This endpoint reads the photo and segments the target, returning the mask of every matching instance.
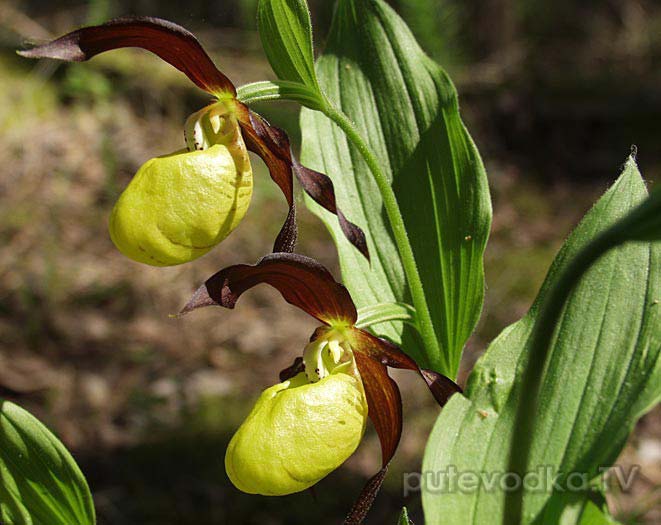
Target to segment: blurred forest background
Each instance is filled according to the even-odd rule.
[[[379,461],[378,442],[372,430],[354,458],[318,486],[316,500],[306,493],[281,499],[242,495],[230,485],[223,468],[224,447],[256,397],[301,350],[315,324],[264,286],[243,297],[240,311],[203,310],[182,320],[170,319],[204,278],[227,264],[253,261],[267,252],[287,210],[257,159],[255,197],[248,217],[227,241],[202,259],[180,268],[149,268],[123,258],[113,247],[106,230],[111,205],[144,160],[183,147],[182,126],[186,116],[205,104],[207,98],[175,70],[146,53],[130,49],[103,55],[84,65],[26,61],[15,55],[15,48],[65,33],[77,26],[128,14],[154,15],[174,20],[195,32],[223,70],[237,84],[272,78],[255,29],[256,0],[189,0],[180,3],[155,0],[0,0],[0,396],[20,402],[54,429],[75,454],[92,486],[101,525],[248,524],[337,524]],[[491,180],[495,214],[486,267],[488,288],[484,313],[477,333],[469,344],[461,380],[491,339],[527,310],[560,243],[595,199],[614,180],[633,143],[638,146],[640,167],[648,181],[661,178],[661,3],[653,0],[399,0],[390,2],[409,23],[425,49],[448,69],[457,84],[465,120],[483,154]],[[400,373],[406,412],[403,442],[369,522],[393,524],[398,507],[407,503],[416,523],[423,523],[419,495],[401,496],[402,472],[419,470],[423,445],[437,412],[425,387],[410,374]],[[632,493],[610,495],[611,510],[626,524],[661,523],[661,414],[658,409],[642,420],[619,462],[643,466]],[[322,226],[301,206],[301,250],[338,271],[332,243]],[[296,106],[274,104],[259,110],[299,138]],[[322,49],[334,1],[310,0],[318,48]]]

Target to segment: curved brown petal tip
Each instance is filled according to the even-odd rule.
[[[382,469],[367,482],[353,506],[344,521],[344,525],[361,525],[364,521],[382,485],[388,470],[388,465],[385,465]]]
[[[369,260],[369,252],[364,232],[357,226],[349,221],[337,207],[334,189],[331,179],[323,174],[302,166],[292,153],[289,139],[286,133],[281,129],[268,123],[264,118],[253,112],[243,104],[237,102],[237,112],[247,146],[250,150],[258,154],[268,166],[272,178],[281,189],[291,208],[293,204],[293,174],[295,174],[304,190],[320,205],[337,216],[341,229],[348,240]],[[282,248],[289,245],[277,241],[275,251],[293,251]],[[283,237],[287,222],[278,238]]]
[[[386,366],[359,352],[354,353],[357,366],[364,386],[368,407],[368,414],[375,428],[380,441],[382,453],[382,466],[385,467],[391,460],[398,446],[402,430],[402,404],[400,392],[395,382],[388,374]]]
[[[297,242],[298,232],[296,218],[296,208],[295,203],[292,202],[286,219],[273,245],[273,253],[293,253]]]
[[[462,393],[462,389],[453,381],[447,377],[443,375],[433,371],[425,369],[420,369],[420,373],[427,384],[438,404],[442,407],[446,404],[450,397],[456,393]]]
[[[388,367],[412,370],[417,371],[426,382],[432,394],[440,406],[444,406],[452,395],[457,392],[462,393],[461,389],[455,382],[443,375],[433,371],[419,368],[415,361],[407,355],[395,344],[361,329],[354,329],[351,333],[351,344],[353,349],[366,355]]]
[[[196,290],[191,298],[188,302],[182,309],[177,316],[178,317],[184,316],[194,310],[205,307],[217,305],[217,302],[212,299],[209,295],[206,285],[202,285]]]
[[[128,47],[136,47],[148,50],[181,71],[201,89],[215,95],[226,93],[236,96],[236,89],[230,80],[218,70],[213,62],[192,33],[175,23],[152,17],[124,17],[111,20],[101,25],[85,27],[67,34],[52,41],[27,50],[19,51],[20,55],[29,58],[49,58],[78,62],[85,61],[99,54],[110,50]]]
[[[301,185],[308,195],[316,202],[324,208],[338,217],[338,221],[341,229],[348,241],[361,252],[362,255],[369,261],[370,257],[365,234],[361,228],[349,221],[337,206],[335,193],[333,184],[330,178],[326,175],[303,166],[292,156],[294,172]]]
[[[267,284],[278,290],[286,301],[303,310],[325,324],[330,325],[340,323],[353,326],[357,318],[356,308],[346,288],[335,280],[330,272],[315,260],[302,255],[290,253],[274,253],[263,258],[255,265],[240,264],[228,267],[216,273],[201,286],[183,309],[182,314],[204,306],[217,305],[232,309],[241,295],[248,290],[262,283]]]

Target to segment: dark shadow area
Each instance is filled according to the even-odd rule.
[[[135,447],[111,451],[101,455],[88,453],[79,457],[82,469],[86,472],[94,494],[100,525],[167,525],[200,523],[209,524],[239,523],[243,525],[285,524],[290,525],[329,525],[341,522],[367,479],[342,469],[333,473],[316,486],[313,493],[309,491],[285,497],[269,497],[244,494],[232,486],[224,471],[224,453],[232,434],[194,433],[181,428],[172,430]],[[390,523],[405,502],[400,489],[389,489],[387,485],[380,495],[367,521],[373,524]],[[416,501],[412,500],[412,518],[416,516]],[[400,479],[392,479],[396,487]]]

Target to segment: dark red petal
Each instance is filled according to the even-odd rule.
[[[291,164],[286,155],[287,151],[280,146],[273,136],[278,132],[285,134],[280,130],[272,127],[258,115],[254,113],[241,103],[236,103],[237,115],[242,130],[245,143],[248,149],[260,156],[267,166],[272,179],[280,188],[286,199],[290,209],[286,220],[274,244],[273,252],[293,252],[297,238],[296,215],[293,194],[293,180]]]
[[[414,370],[419,370],[418,366],[412,358],[407,355],[396,345],[382,338],[376,336],[364,330],[355,328],[351,333],[351,345],[353,349],[358,351],[387,366],[395,368]]]
[[[370,418],[374,425],[380,440],[382,452],[382,469],[368,481],[344,521],[344,525],[358,525],[362,524],[374,501],[381,487],[389,465],[398,445],[402,430],[402,408],[400,392],[397,386],[387,373],[387,366],[415,370],[424,378],[438,403],[443,406],[452,394],[462,391],[455,383],[446,377],[431,371],[419,369],[413,360],[401,351],[396,345],[362,330],[354,328],[351,332],[351,344],[365,390]]]
[[[363,354],[358,352],[354,354],[364,387],[368,406],[368,414],[375,428],[380,441],[382,454],[382,469],[368,481],[343,523],[353,525],[362,523],[373,503],[379,491],[387,472],[388,466],[398,446],[402,431],[402,405],[400,392],[396,384],[388,375],[386,366]]]
[[[329,177],[325,175],[302,166],[292,153],[289,139],[286,133],[281,129],[271,125],[264,119],[241,104],[237,104],[237,113],[248,149],[258,154],[268,166],[272,178],[284,193],[288,203],[293,207],[293,174],[295,174],[305,191],[317,202],[326,209],[337,216],[341,229],[349,241],[369,260],[369,253],[364,233],[359,227],[347,220],[341,211],[337,208],[333,184]],[[273,251],[293,251],[281,247],[275,247]]]
[[[440,406],[444,406],[453,393],[461,392],[460,387],[450,379],[433,371],[419,368],[415,361],[407,355],[396,345],[382,338],[375,336],[364,330],[354,328],[351,332],[351,346],[357,352],[368,356],[382,364],[394,368],[405,369],[417,371],[425,381],[437,402]]]
[[[367,482],[353,506],[344,521],[344,525],[359,525],[363,523],[382,485],[388,470],[388,465],[386,465],[375,475]]]
[[[361,353],[354,353],[357,365],[365,390],[368,407],[368,414],[377,432],[381,444],[382,456],[382,467],[386,466],[394,455],[400,439],[402,430],[402,405],[400,392],[395,382],[389,377],[386,366]]]
[[[126,17],[112,20],[102,25],[86,27],[72,32],[48,43],[20,52],[22,56],[30,58],[51,58],[75,62],[85,61],[101,53],[118,48],[133,47],[143,48],[155,54],[181,71],[200,88],[214,95],[226,93],[236,96],[235,87],[227,77],[217,69],[194,35],[177,24],[161,19],[149,17]]]
[[[274,243],[273,248],[273,253],[291,253],[294,251],[297,241],[298,232],[297,228],[295,203],[292,202],[286,219]]]
[[[215,274],[198,289],[180,314],[184,314],[201,307],[217,305],[232,309],[241,295],[246,291],[259,284],[266,283],[277,289],[286,301],[300,308],[323,323],[329,325],[344,324],[350,326],[354,324],[357,318],[356,308],[346,288],[335,280],[329,271],[313,259],[298,254],[286,253],[274,253],[263,258],[255,265],[240,264],[228,267]]]
[[[361,228],[347,220],[343,213],[337,207],[335,194],[333,184],[330,178],[326,175],[302,166],[294,157],[293,162],[294,172],[301,185],[308,194],[319,204],[327,210],[336,215],[337,215],[339,224],[345,236],[363,255],[369,261],[370,258],[365,235]]]
[[[425,369],[420,369],[420,373],[427,384],[437,402],[441,407],[445,405],[452,395],[458,393],[462,393],[462,389],[453,381],[449,378],[443,375],[433,371]]]

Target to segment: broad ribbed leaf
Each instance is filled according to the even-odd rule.
[[[299,82],[318,92],[318,86],[314,66],[311,19],[307,3],[303,0],[260,0],[258,7],[258,25],[260,37],[269,61],[274,71],[280,79],[295,82]]]
[[[550,359],[541,383],[540,402],[536,415],[528,471],[546,476],[546,468],[559,477],[560,486],[568,486],[572,481],[565,476],[576,471],[589,480],[598,475],[600,467],[610,465],[618,456],[636,420],[661,398],[661,317],[659,306],[661,291],[661,246],[657,243],[626,243],[607,253],[586,273],[567,301],[551,344]],[[529,337],[541,303],[560,273],[580,250],[644,199],[647,191],[634,162],[631,158],[617,182],[586,216],[566,242],[553,265],[537,300],[525,317],[504,331],[491,345],[470,376],[466,396],[454,396],[439,416],[427,446],[423,467],[424,472],[446,472],[450,466],[460,472],[475,472],[483,476],[496,476],[495,488],[482,484],[481,490],[461,491],[455,486],[441,494],[432,482],[422,492],[427,524],[503,523],[497,519],[503,514],[504,492],[499,489],[499,473],[506,472],[513,421],[517,406],[526,393],[520,390],[521,372],[528,361]],[[523,509],[526,524],[538,518],[553,493],[553,487],[543,483],[544,489],[526,492]]]
[[[326,50],[317,62],[317,74],[324,93],[353,120],[358,130],[367,141],[391,179],[413,248],[441,351],[423,350],[411,327],[395,322],[380,325],[377,332],[399,343],[422,365],[454,377],[463,346],[478,319],[483,297],[483,274],[482,257],[490,225],[491,209],[485,172],[477,150],[459,116],[456,91],[446,73],[423,53],[403,21],[382,0],[339,0]],[[411,302],[399,256],[383,208],[381,198],[371,174],[358,151],[350,145],[342,131],[321,114],[304,108],[301,119],[303,142],[302,158],[305,164],[328,174],[335,184],[339,203],[351,221],[361,225],[368,237],[371,266],[345,241],[334,219],[309,200],[307,205],[326,222],[338,247],[344,281],[359,307],[380,303]]]
[[[615,521],[609,516],[605,499],[601,494],[589,492],[566,492],[561,494],[557,493],[551,498],[540,516],[535,521],[534,525],[617,525]]]
[[[92,525],[96,521],[92,499],[86,481],[72,457],[59,440],[41,423],[26,411],[12,403],[0,400],[0,523],[10,525]]]

